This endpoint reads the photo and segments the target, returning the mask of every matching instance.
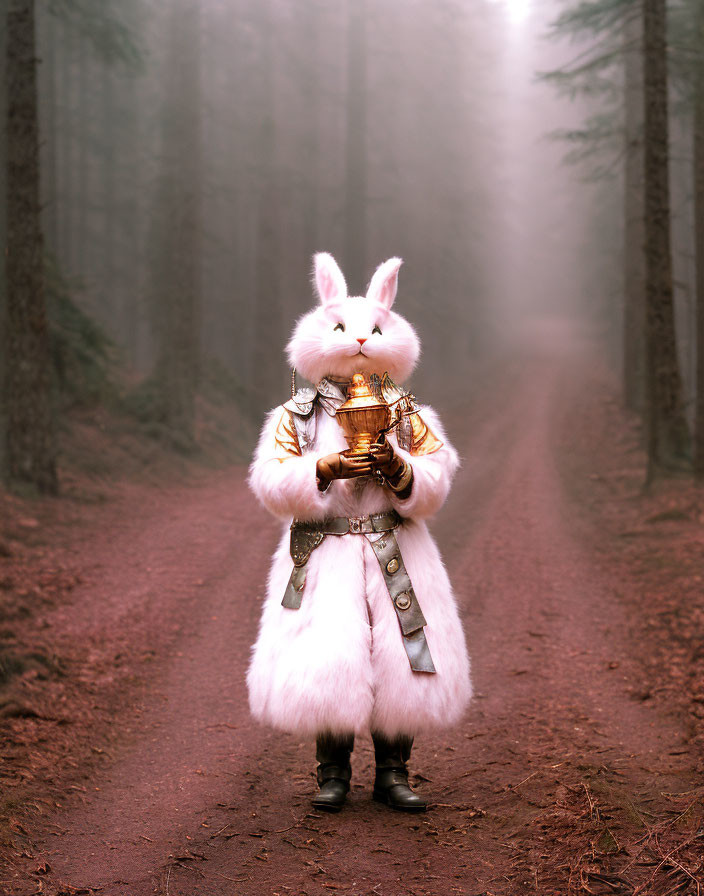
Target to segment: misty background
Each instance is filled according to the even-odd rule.
[[[117,407],[146,424],[145,433],[180,432],[177,444],[184,449],[198,442],[198,394],[219,391],[255,429],[265,410],[285,400],[291,385],[283,349],[297,317],[314,303],[310,279],[312,253],[327,250],[338,259],[353,295],[364,291],[375,266],[393,254],[404,258],[396,309],[417,326],[425,351],[413,384],[421,399],[440,406],[471,391],[475,367],[486,356],[511,357],[518,333],[535,331],[555,316],[584,322],[618,371],[623,365],[624,295],[628,286],[625,195],[629,106],[641,100],[628,93],[628,54],[640,55],[637,33],[632,44],[621,43],[640,7],[631,0],[604,0],[587,4],[613,13],[602,30],[553,27],[576,5],[556,0],[365,0],[332,3],[321,0],[102,0],[3,0],[2,6],[36,6],[41,212],[55,407],[91,406],[117,394]],[[695,296],[691,110],[681,101],[671,108],[675,304],[685,404],[691,422],[696,375]],[[559,75],[605,47],[624,48],[607,63],[570,80]],[[7,186],[5,138],[0,141],[4,193]],[[6,243],[6,204],[1,202],[2,244]],[[0,309],[7,304],[3,270]]]

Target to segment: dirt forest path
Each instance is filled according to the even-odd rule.
[[[590,837],[614,838],[614,853],[625,837],[637,841],[644,817],[656,818],[662,792],[687,792],[694,784],[680,724],[651,701],[638,700],[642,671],[627,615],[604,568],[582,537],[586,523],[564,488],[561,453],[569,447],[568,413],[580,391],[589,388],[591,358],[574,345],[558,350],[560,340],[548,336],[542,348],[494,373],[491,387],[475,395],[469,419],[447,422],[464,461],[451,497],[433,527],[457,592],[472,659],[476,698],[460,726],[439,736],[418,738],[411,762],[412,780],[433,805],[427,815],[408,817],[371,802],[372,756],[369,741],[359,742],[353,755],[353,788],[346,809],[336,817],[313,813],[308,801],[314,789],[313,744],[256,726],[248,716],[244,675],[257,625],[262,591],[278,528],[247,494],[240,471],[219,475],[214,483],[161,505],[157,519],[145,511],[124,523],[97,557],[94,572],[67,609],[76,638],[107,630],[116,651],[121,639],[141,639],[154,655],[149,683],[114,722],[121,734],[82,794],[72,795],[34,854],[52,869],[43,878],[43,893],[99,892],[103,896],[245,896],[330,893],[432,896],[577,892],[576,866],[593,893],[630,893],[614,868],[589,863]],[[582,854],[563,862],[561,848],[578,849],[567,836],[586,817]]]

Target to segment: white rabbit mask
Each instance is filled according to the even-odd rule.
[[[403,382],[413,370],[420,354],[420,340],[411,325],[391,309],[396,295],[398,271],[402,262],[400,258],[391,258],[379,266],[372,278],[366,296],[348,297],[344,278],[334,258],[327,253],[317,253],[314,260],[314,281],[321,304],[300,318],[286,349],[289,361],[306,380],[316,383],[326,376],[347,380],[355,373],[382,375],[386,370],[394,381]]]

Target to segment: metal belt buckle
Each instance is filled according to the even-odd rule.
[[[363,532],[362,527],[364,518],[349,518],[349,529],[350,533],[357,534]]]
[[[388,531],[388,526],[384,522],[390,515],[386,512],[382,512],[373,514],[369,516],[372,532],[376,533]]]

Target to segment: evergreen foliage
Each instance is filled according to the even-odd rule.
[[[588,40],[588,46],[569,64],[558,69],[538,73],[539,78],[551,84],[563,95],[575,100],[579,96],[595,103],[595,110],[586,119],[581,129],[555,129],[548,135],[569,145],[564,161],[585,166],[587,180],[598,180],[616,175],[622,157],[624,136],[623,125],[623,75],[624,53],[631,49],[627,29],[639,12],[638,0],[582,0],[564,11],[552,24],[550,35],[553,39]]]
[[[606,178],[613,179],[620,174],[619,166],[623,149],[623,130],[621,122],[613,109],[588,116],[582,128],[556,129],[550,132],[549,136],[566,144],[568,148],[564,157],[565,162],[572,165],[583,165],[585,169],[585,181],[600,181]]]
[[[50,349],[55,386],[64,405],[88,405],[107,398],[114,394],[114,345],[103,329],[76,303],[70,286],[62,275],[53,259],[47,259],[45,270]]]
[[[88,41],[98,55],[108,64],[121,63],[136,69],[142,65],[144,56],[133,30],[123,22],[122,17],[125,3],[119,4],[111,0],[102,0],[96,4],[95,0],[45,0],[49,12],[58,17]]]
[[[199,446],[192,438],[170,419],[164,381],[155,376],[149,376],[120,398],[120,408],[139,422],[141,434],[153,439],[169,449],[187,455],[196,452]],[[236,409],[237,416],[241,423],[238,433],[228,432],[226,439],[236,451],[245,456],[251,451],[251,443],[255,436],[257,424],[249,406],[249,391],[220,360],[212,356],[201,360],[197,397],[199,401],[203,401],[213,409],[231,407]],[[210,422],[210,428],[217,427],[217,422]]]

